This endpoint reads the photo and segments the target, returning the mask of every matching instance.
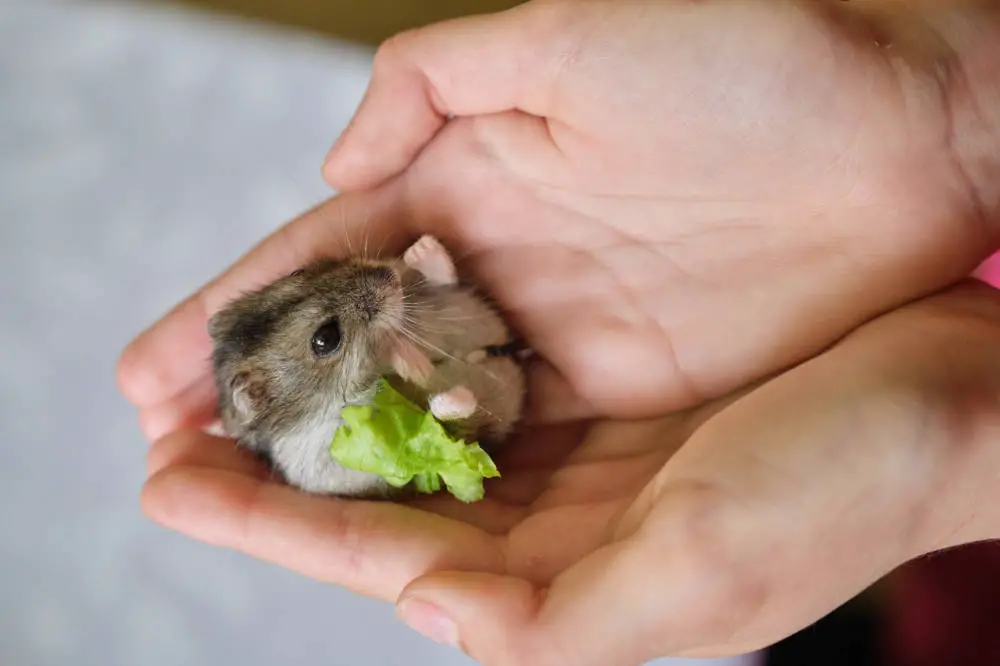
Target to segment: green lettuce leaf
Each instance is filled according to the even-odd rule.
[[[452,495],[464,502],[480,501],[484,495],[483,480],[500,476],[493,461],[477,443],[467,443],[450,435],[439,421],[428,411],[420,409],[383,380],[371,406],[347,406],[341,413],[344,424],[335,431],[329,454],[340,464],[352,469],[379,475],[396,488],[412,483],[419,493],[432,493],[439,491],[443,484]]]

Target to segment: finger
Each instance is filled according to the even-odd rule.
[[[567,458],[579,447],[591,426],[587,421],[545,426],[526,427],[496,451],[495,459],[504,479],[511,479],[523,472],[540,471],[549,475],[564,464]],[[524,488],[525,495],[516,503],[525,504],[533,502],[537,497],[538,489]]]
[[[155,442],[167,434],[183,428],[191,429],[204,427],[213,422],[217,416],[216,402],[217,396],[216,389],[213,379],[210,375],[205,374],[196,379],[194,383],[166,402],[140,409],[139,420],[141,428],[148,441]]]
[[[232,439],[212,436],[193,430],[177,431],[156,441],[147,453],[147,475],[151,477],[170,467],[201,467],[228,471],[261,479],[271,479],[272,475],[265,465],[244,449],[237,447]]]
[[[436,495],[417,498],[407,504],[424,511],[428,511],[447,518],[463,522],[496,536],[504,535],[528,513],[526,508],[508,505],[491,496],[489,488],[486,498],[472,505],[456,501],[452,498]]]
[[[789,598],[777,599],[775,593],[788,587],[800,594],[807,584],[798,578],[792,585],[780,578],[788,550],[803,546],[798,516],[774,526],[774,511],[760,515],[722,496],[712,487],[680,482],[658,491],[654,511],[643,515],[654,527],[636,528],[642,519],[627,515],[617,541],[593,551],[546,586],[533,585],[524,579],[490,573],[436,572],[419,579],[406,588],[396,605],[403,620],[432,639],[456,644],[485,666],[502,666],[525,663],[548,666],[571,663],[580,666],[632,666],[665,656],[704,658],[744,654],[766,646],[776,633],[759,631],[748,622],[774,603],[772,614],[789,614],[785,627],[805,625],[821,616],[814,601],[789,610]],[[846,600],[874,570],[866,567],[860,580],[856,569],[845,575],[830,575],[836,558],[815,557],[811,574],[824,576],[826,599]],[[645,507],[654,501],[648,496],[633,506]],[[777,526],[786,532],[775,539]],[[759,531],[762,544],[752,539]],[[809,533],[816,543],[825,542]]]
[[[437,641],[457,645],[484,666],[504,666],[529,663],[535,666],[633,666],[664,655],[664,638],[682,617],[686,621],[718,601],[716,586],[710,583],[677,594],[662,572],[683,569],[694,575],[697,563],[672,561],[679,549],[662,549],[658,554],[631,543],[619,543],[601,549],[556,579],[550,587],[540,588],[518,578],[486,573],[435,573],[419,579],[405,589],[397,604],[398,614],[409,626]]]
[[[487,666],[522,663],[599,665],[636,664],[660,656],[707,657],[745,653],[770,645],[814,622],[909,559],[929,551],[1000,534],[994,472],[1000,465],[995,439],[1000,381],[1000,297],[986,288],[965,286],[877,320],[822,356],[779,377],[738,400],[700,427],[622,518],[616,542],[592,553],[541,590],[508,576],[437,573],[414,582],[400,597],[400,613],[415,613],[414,624],[460,643]]]
[[[501,13],[456,19],[403,33],[387,41],[376,54],[371,84],[352,122],[329,153],[322,173],[332,186],[343,191],[371,187],[400,172],[407,166],[451,116],[480,115],[518,109],[539,116],[547,114],[551,85],[576,46],[570,39],[575,32],[564,28],[575,16],[567,12],[563,3],[527,3]]]
[[[321,256],[340,256],[352,249],[357,250],[365,246],[382,247],[388,252],[405,242],[406,228],[404,221],[395,211],[396,197],[391,188],[361,194],[336,197],[306,213],[260,243],[224,273],[182,303],[128,345],[120,358],[117,369],[118,382],[122,392],[131,402],[140,407],[159,405],[176,398],[206,376],[212,344],[206,330],[207,321],[220,306],[243,291],[257,288]],[[186,405],[167,421],[178,422],[180,414],[192,406]],[[150,426],[153,434],[162,433],[163,427],[157,423]]]
[[[566,426],[528,429],[516,436],[493,456],[501,473],[501,478],[486,481],[486,500],[473,504],[464,504],[447,497],[435,496],[417,499],[413,505],[474,525],[492,534],[504,534],[527,516],[533,504],[549,486],[555,471],[581,442],[588,426],[587,424],[573,424]]]
[[[415,581],[401,596],[398,610],[405,621],[437,641],[458,642],[472,656],[487,666],[528,663],[542,666],[571,663],[583,666],[629,666],[688,647],[686,642],[715,623],[719,607],[730,613],[735,604],[751,605],[755,597],[739,589],[736,563],[725,556],[732,551],[701,545],[698,538],[711,514],[697,489],[675,493],[674,525],[663,526],[664,540],[641,544],[627,536],[634,533],[642,516],[630,515],[654,504],[650,492],[645,493],[620,520],[624,507],[606,501],[596,506],[573,502],[573,491],[552,478],[546,484],[571,504],[561,510],[549,511],[535,518],[552,524],[533,523],[536,533],[551,534],[560,554],[551,558],[552,543],[520,544],[514,533],[507,539],[508,570],[522,577],[449,572],[432,574]],[[617,439],[612,450],[574,453],[572,467],[591,467],[600,478],[587,480],[587,469],[572,475],[589,489],[584,497],[594,498],[593,488],[608,485],[608,476],[633,484],[627,464],[650,454],[666,460],[681,441],[663,440],[658,422],[638,422],[632,435]],[[567,549],[578,553],[579,562],[559,576]],[[545,454],[544,447],[519,447],[530,469],[533,455]],[[617,524],[622,541],[608,545],[610,529]],[[689,416],[694,428],[705,420],[695,414]],[[596,521],[598,529],[592,532],[580,526]],[[645,462],[638,467],[645,471],[651,467]],[[552,580],[549,587],[537,586]],[[536,499],[536,507],[546,503]]]
[[[414,578],[437,569],[499,571],[503,565],[496,539],[471,526],[394,503],[352,501],[310,496],[283,485],[254,478],[232,470],[195,465],[166,467],[147,482],[142,494],[142,507],[149,517],[160,524],[213,545],[235,549],[262,560],[277,564],[318,580],[340,585],[360,594],[386,600],[395,600],[405,585]]]
[[[599,411],[576,391],[562,373],[549,363],[542,361],[536,361],[527,366],[527,378],[530,389],[524,416],[524,422],[531,425],[552,424],[589,419],[600,416]]]

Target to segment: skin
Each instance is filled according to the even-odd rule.
[[[344,194],[288,225],[138,338],[123,354],[118,377],[154,444],[142,506],[161,524],[393,603],[411,626],[461,647],[487,666],[536,665],[631,666],[660,655],[703,656],[753,651],[806,626],[903,562],[934,550],[1000,535],[997,494],[1000,301],[980,284],[953,285],[997,247],[995,126],[996,34],[992,16],[964,6],[954,15],[867,12],[852,3],[719,1],[530,3],[512,12],[434,26],[391,40],[379,53],[369,94],[323,171]],[[472,508],[436,499],[405,507],[309,498],[267,480],[230,443],[192,430],[212,418],[205,323],[222,302],[248,284],[278,276],[318,254],[345,252],[348,242],[392,245],[429,230],[455,249],[461,265],[495,296],[545,362],[530,372],[531,425],[499,462],[505,478]]]

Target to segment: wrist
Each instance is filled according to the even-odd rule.
[[[949,148],[951,156],[966,182],[978,212],[990,225],[995,241],[1000,240],[1000,5],[994,2],[965,1],[933,6],[924,11],[928,22],[947,46],[948,53],[944,55],[940,76],[949,122]]]

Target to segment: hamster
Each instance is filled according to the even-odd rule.
[[[221,309],[209,320],[208,331],[213,343],[212,364],[218,395],[219,415],[224,432],[265,461],[291,485],[306,492],[356,498],[391,498],[395,490],[379,476],[343,467],[332,459],[329,449],[344,406],[370,404],[380,379],[386,377],[398,391],[435,415],[454,435],[477,441],[489,452],[511,435],[524,409],[526,386],[517,346],[497,309],[474,288],[459,281],[454,262],[442,244],[431,236],[423,236],[399,258],[380,260],[360,256],[316,261],[254,292],[244,294]]]

